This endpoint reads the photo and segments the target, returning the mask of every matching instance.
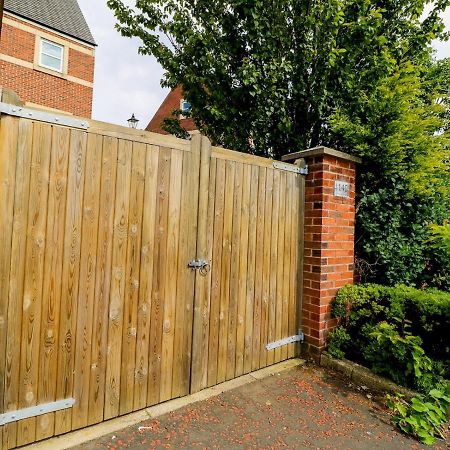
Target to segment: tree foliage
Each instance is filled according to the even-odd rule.
[[[357,102],[336,109],[329,122],[339,148],[364,156],[359,172],[359,198],[357,214],[357,251],[359,258],[365,262],[364,280],[391,284],[402,283],[437,286],[443,289],[450,289],[450,258],[442,246],[433,248],[429,244],[429,223],[441,223],[450,216],[450,139],[448,109],[450,79],[443,68],[449,67],[450,59],[437,63],[429,62],[425,65],[418,66],[408,62],[402,64],[393,74],[382,79],[375,85],[362,92]]]
[[[450,0],[328,0],[320,2],[301,0],[137,0],[134,8],[128,7],[120,0],[109,0],[107,5],[114,10],[119,23],[118,28],[124,36],[137,36],[142,40],[141,53],[154,55],[165,71],[163,84],[173,88],[181,84],[186,99],[192,104],[192,115],[202,132],[217,142],[234,149],[278,157],[282,154],[320,144],[333,145],[327,120],[336,107],[351,104],[368,88],[393,71],[401,60],[413,58],[416,62],[427,59],[431,40],[444,35],[440,13],[449,4]],[[423,18],[426,7],[431,11]]]
[[[237,150],[278,158],[284,154],[323,144],[363,157],[363,165],[358,169],[357,250],[359,261],[364,261],[366,279],[391,284],[399,282],[450,289],[450,258],[446,252],[429,244],[429,224],[441,224],[450,217],[450,104],[449,100],[450,60],[436,62],[432,60],[431,40],[448,38],[440,16],[449,4],[450,0],[327,0],[320,2],[306,0],[136,0],[135,7],[128,7],[120,0],[108,0],[118,20],[118,28],[124,36],[141,38],[140,53],[154,55],[165,70],[163,85],[171,87],[182,86],[185,98],[192,104],[191,114],[200,130],[215,142]],[[166,120],[167,129],[180,136],[182,132],[175,116]]]

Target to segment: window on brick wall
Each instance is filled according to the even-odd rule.
[[[181,99],[180,104],[181,115],[180,118],[183,119],[187,118],[188,115],[191,109],[191,104],[187,101],[183,99]]]
[[[40,44],[39,65],[45,68],[53,70],[59,72],[63,73],[63,68],[64,46],[52,42],[45,39],[41,39]]]

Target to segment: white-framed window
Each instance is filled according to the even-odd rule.
[[[180,109],[182,113],[181,118],[185,118],[190,111],[191,109],[191,104],[187,101],[183,99],[181,99],[180,102]]]
[[[64,50],[64,46],[50,41],[42,38],[40,39],[39,60],[39,65],[45,68],[56,71],[62,73],[63,71]]]

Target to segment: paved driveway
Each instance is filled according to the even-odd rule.
[[[165,449],[300,449],[304,448],[325,449],[411,449],[426,448],[396,431],[390,424],[387,412],[367,396],[368,392],[356,390],[337,374],[312,366],[301,366],[248,384],[204,401],[187,406],[153,420],[149,420],[115,433],[77,447],[79,449]],[[442,441],[435,448],[448,448]]]

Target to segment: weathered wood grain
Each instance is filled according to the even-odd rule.
[[[115,200],[113,244],[110,297],[108,329],[105,399],[104,419],[108,419],[119,415],[121,371],[123,318],[126,282],[126,271],[129,225],[129,212],[132,154],[132,142],[120,140],[118,146],[118,159],[116,177],[116,195]]]
[[[250,203],[251,205],[250,222],[251,226],[249,244],[249,271],[247,302],[247,310],[246,341],[245,345],[246,351],[244,370],[246,373],[260,368],[261,335],[263,328],[263,318],[262,309],[264,304],[263,299],[263,278],[264,250],[265,199],[266,191],[266,168],[252,167],[251,199]]]
[[[248,257],[249,227],[251,225],[249,220],[250,206],[251,174],[251,166],[247,164],[243,165],[242,184],[242,197],[241,208],[239,214],[241,214],[239,254],[237,281],[237,317],[235,374],[236,378],[244,373],[244,358],[245,352],[247,313],[249,317],[249,322],[253,321],[253,302],[248,302],[248,310],[247,307],[247,279]],[[249,337],[252,333],[249,329]]]
[[[29,214],[25,262],[26,269],[24,283],[23,296],[22,329],[20,363],[19,409],[36,405],[38,401],[39,350],[44,266],[48,192],[49,188],[49,178],[52,135],[52,126],[45,124],[35,123],[33,131],[32,162],[30,178]],[[18,422],[17,445],[23,445],[36,441],[36,418],[31,418]]]
[[[40,340],[40,347],[38,403],[47,403],[56,400],[57,368],[57,358],[58,354],[61,293],[61,287],[65,226],[65,214],[67,194],[67,177],[70,143],[70,129],[54,126],[51,150],[51,162],[49,184],[49,193],[46,232],[46,242],[44,262],[44,279],[42,301],[42,318]],[[36,424],[36,439],[40,440],[52,436],[54,432],[54,413],[38,416]]]
[[[84,188],[85,166],[87,137],[86,133],[71,129],[67,192],[64,247],[60,312],[57,390],[56,395],[58,399],[72,398],[73,394],[73,386],[76,326],[80,263],[83,194]],[[68,409],[55,413],[55,433],[60,434],[71,430],[72,409]]]
[[[141,245],[141,256],[137,326],[136,359],[136,377],[134,385],[134,409],[137,410],[147,406],[147,391],[149,362],[150,328],[150,314],[152,303],[153,270],[155,245],[155,226],[157,191],[158,171],[158,163],[159,147],[153,146],[147,146],[146,155],[145,189],[144,194],[143,219]]]
[[[213,158],[211,165],[215,168],[215,191],[214,214],[214,227],[213,254],[211,268],[212,276],[210,310],[209,351],[208,358],[208,386],[216,385],[217,381],[218,348],[219,344],[219,320],[221,300],[221,285],[223,228],[224,214],[225,186],[225,161],[221,160],[217,160]]]
[[[89,396],[88,421],[89,425],[103,421],[103,416],[105,395],[105,383],[107,348],[108,317],[111,282],[111,270],[113,238],[116,177],[118,144],[117,138],[103,137],[103,142],[99,214],[97,244],[97,254],[95,288],[95,299],[93,313],[93,327],[91,345],[91,366],[89,388]]]
[[[76,336],[75,343],[74,386],[73,391],[76,402],[73,407],[72,420],[72,430],[88,426],[89,390],[91,363],[91,351],[93,320],[93,313],[95,289],[95,281],[97,257],[97,248],[100,188],[102,163],[102,137],[97,135],[89,135],[87,142],[84,194],[83,199],[83,212],[81,238],[80,272],[77,305]]]
[[[8,365],[8,356],[11,356],[11,349],[16,349],[15,345],[17,341],[15,337],[18,330],[14,329],[14,336],[7,335],[9,319],[16,325],[17,314],[16,305],[8,302],[9,290],[15,288],[22,289],[16,284],[10,287],[10,275],[11,263],[20,256],[12,253],[13,222],[12,220],[14,208],[18,209],[14,204],[17,150],[19,123],[18,119],[4,116],[0,116],[0,234],[4,243],[0,255],[0,413],[15,407],[15,396],[10,385],[15,382],[11,377],[14,368]],[[16,435],[16,428],[14,423],[7,427],[0,427],[0,445],[15,445]],[[20,131],[22,144],[26,139],[27,133],[22,126]],[[22,187],[20,178],[18,188],[21,193],[26,186]],[[14,244],[20,246],[16,236]],[[19,176],[21,169],[19,166],[17,171]],[[21,298],[16,298],[19,303],[21,303]],[[14,290],[11,295],[15,295]]]
[[[195,134],[190,142],[96,123],[88,131],[2,116],[0,122],[0,224],[3,245],[0,261],[0,413],[74,396],[75,407],[0,427],[0,445],[8,449],[90,425],[211,386],[295,355],[298,346],[292,344],[267,352],[266,344],[297,333],[300,321],[302,281],[304,177],[274,168],[271,160],[211,146],[209,139]],[[210,270],[203,273],[187,268],[191,259],[206,259]]]
[[[133,143],[133,154],[132,159],[128,222],[127,257],[125,272],[125,288],[123,314],[123,325],[121,371],[120,396],[119,412],[123,415],[134,410],[134,387],[136,375],[136,358],[137,320],[139,295],[142,227],[143,213],[143,204],[145,184],[146,158],[146,145],[141,143]]]

